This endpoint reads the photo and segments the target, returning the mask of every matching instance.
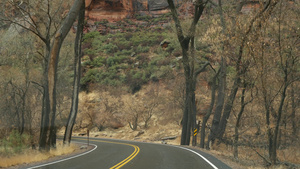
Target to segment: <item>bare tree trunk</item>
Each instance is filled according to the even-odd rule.
[[[269,148],[271,149],[270,160],[272,164],[276,164],[277,162],[277,148],[278,140],[279,128],[281,121],[282,114],[283,112],[283,108],[286,96],[286,92],[289,85],[290,84],[288,80],[289,72],[288,70],[290,66],[292,67],[293,65],[290,65],[288,61],[283,61],[282,47],[281,42],[281,22],[282,6],[282,2],[280,1],[279,15],[278,28],[278,39],[279,55],[281,59],[281,67],[284,74],[284,81],[283,88],[281,94],[281,98],[277,116],[276,124],[274,132],[273,143],[271,147]]]
[[[128,122],[131,129],[135,131],[137,129],[138,123],[138,119],[139,115],[137,113],[134,117],[134,121],[133,124],[130,122]]]
[[[227,73],[226,71],[227,67],[226,60],[223,55],[225,54],[224,49],[225,51],[225,44],[226,43],[222,42],[222,52],[221,61],[220,65],[221,65],[220,69],[221,73],[220,74],[219,81],[218,94],[217,103],[214,115],[211,129],[210,133],[208,137],[207,146],[206,146],[208,150],[210,147],[210,143],[214,143],[214,141],[217,136],[218,131],[223,110],[225,99],[226,93],[226,79]],[[222,0],[218,0],[218,12],[220,17],[222,29],[222,33],[225,35],[226,35],[226,24],[223,13],[222,4]]]
[[[42,83],[43,89],[42,110],[41,117],[40,135],[39,140],[39,150],[44,150],[49,151],[50,149],[49,145],[47,145],[47,141],[49,124],[49,114],[50,108],[49,93],[48,88],[47,69],[48,61],[44,60],[43,81],[43,85]],[[45,58],[49,58],[50,48],[50,41],[47,41],[46,44],[45,54]]]
[[[49,144],[53,147],[55,147],[56,143],[56,128],[55,124],[56,108],[56,90],[57,72],[57,68],[59,59],[59,55],[62,44],[64,40],[71,28],[77,17],[83,3],[85,3],[84,0],[75,0],[75,1],[68,14],[61,27],[56,34],[51,51],[50,58],[50,60],[48,68],[48,72],[49,92],[49,97],[51,109],[50,110],[51,122],[49,139],[48,140]]]
[[[84,23],[85,7],[85,3],[82,3],[82,4],[78,17],[78,23],[76,36],[74,49],[75,53],[74,62],[74,73],[73,90],[72,103],[70,112],[64,135],[64,143],[70,143],[72,134],[73,127],[75,122],[78,110],[78,98],[80,86],[81,68],[81,56],[82,58],[81,44],[83,33]]]
[[[20,134],[24,134],[23,133],[25,129],[25,112],[27,111],[26,109],[27,93],[30,85],[29,76],[28,59],[26,59],[25,64],[25,88],[26,89],[22,90],[22,113],[21,117],[22,121],[21,124],[21,129]]]
[[[192,108],[192,96],[190,89],[191,91],[191,86],[190,79],[188,76],[186,79],[186,93],[185,108],[183,116],[182,125],[181,143],[181,145],[188,145],[190,144],[191,128]]]
[[[84,0],[75,0],[73,5],[59,30],[56,33],[56,34],[54,39],[50,47],[50,42],[46,42],[46,58],[49,58],[45,64],[47,64],[44,74],[44,94],[42,115],[41,124],[41,128],[39,145],[41,150],[46,149],[44,150],[49,150],[50,146],[55,147],[56,143],[56,128],[55,124],[56,106],[56,91],[57,71],[57,67],[59,59],[59,55],[62,44],[78,15],[81,6]]]
[[[212,80],[212,84],[211,99],[210,106],[208,111],[203,118],[202,122],[201,133],[200,148],[204,148],[205,142],[205,136],[206,124],[209,118],[212,113],[213,108],[215,103],[215,98],[216,84],[216,80],[219,74],[221,69],[219,69],[219,70],[213,78]]]
[[[286,76],[285,83],[286,83],[282,92],[281,97],[280,105],[279,106],[277,119],[275,128],[273,138],[271,150],[270,159],[272,164],[276,164],[277,160],[277,148],[278,140],[279,128],[281,121],[281,119],[283,111],[283,107],[286,96],[286,92],[288,85],[287,78]]]
[[[226,106],[225,104],[223,115],[221,120],[219,126],[217,133],[217,137],[221,140],[225,132],[226,127],[228,120],[229,117],[232,109],[237,92],[239,88],[240,79],[239,74],[238,74],[231,89],[231,92],[228,99],[227,98]]]
[[[293,84],[291,84],[291,92],[292,108],[291,118],[292,120],[292,134],[293,136],[297,136],[297,130],[296,117],[295,119],[296,115],[296,109],[297,105],[295,97],[295,89]],[[294,77],[291,78],[294,79]]]
[[[196,26],[202,14],[204,9],[207,2],[203,2],[202,0],[197,0],[195,3],[195,12],[192,24],[191,25],[187,36],[184,36],[182,28],[173,0],[168,0],[168,2],[175,24],[178,39],[181,46],[182,50],[184,70],[186,89],[185,107],[183,113],[182,126],[181,141],[181,145],[188,145],[190,144],[190,140],[191,128],[193,124],[193,108],[193,103],[195,103],[195,101],[193,101],[193,95],[195,90],[193,89],[194,81],[194,72],[193,70],[194,64],[193,60],[191,60],[188,53],[189,51],[189,45],[193,37],[194,39]]]
[[[245,101],[245,97],[246,85],[244,81],[243,91],[242,89],[241,103],[241,107],[239,112],[238,115],[236,122],[235,128],[234,143],[234,158],[237,159],[238,159],[238,146],[239,134],[239,130],[241,118],[244,111],[246,105]]]
[[[210,148],[210,144],[214,142],[215,138],[217,137],[217,133],[219,126],[220,121],[222,114],[225,99],[226,81],[226,63],[224,58],[222,57],[219,80],[218,89],[217,103],[216,106],[212,123],[212,125],[209,136],[208,137],[207,145],[206,146],[208,150]]]

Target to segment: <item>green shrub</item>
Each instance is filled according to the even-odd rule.
[[[101,25],[99,24],[103,25],[105,25],[110,22],[106,19],[103,19],[103,20],[95,22],[95,25]]]
[[[98,81],[96,79],[97,73],[98,75],[99,70],[95,69],[89,69],[85,75],[81,78],[81,80],[80,84],[83,85],[84,85],[90,82],[94,82]]]
[[[105,53],[110,54],[111,54],[118,51],[118,47],[115,45],[111,43],[107,43],[109,44],[105,44],[102,49],[103,49]]]
[[[152,17],[148,15],[142,15],[144,16],[140,15],[136,15],[136,19],[139,20],[150,21],[148,20],[152,19]]]
[[[122,83],[120,80],[116,79],[104,78],[106,79],[102,79],[104,80],[100,83],[107,85],[115,87],[120,86]]]
[[[106,63],[108,67],[113,66],[117,64],[120,64],[125,60],[128,58],[125,56],[115,56],[113,57],[109,57],[106,61]]]
[[[95,56],[97,54],[95,50],[86,48],[85,50],[84,48],[84,52],[86,55]]]
[[[149,52],[150,48],[149,46],[143,46],[139,45],[136,49],[136,53],[145,53]]]
[[[100,32],[96,31],[91,32],[87,33],[86,33],[83,38],[84,42],[86,40],[90,40],[95,38],[101,35]]]
[[[105,25],[107,26],[106,27],[110,28],[111,29],[118,29],[119,27],[119,25],[115,23],[109,23]]]
[[[129,40],[128,42],[124,37],[124,39],[120,39],[120,41],[116,42],[115,42],[117,46],[120,51],[125,50],[130,50],[132,46],[132,44]]]
[[[125,19],[124,21],[130,25],[135,25],[136,23],[129,19]]]
[[[96,58],[90,63],[91,66],[98,67],[102,67],[106,62],[106,58],[100,56]]]
[[[7,138],[1,140],[0,142],[0,146],[3,147],[0,152],[0,153],[4,153],[6,155],[11,155],[16,153],[20,153],[21,152],[29,147],[30,147],[30,140],[31,140],[29,135],[25,134],[23,134],[21,135],[17,130],[13,130]]]

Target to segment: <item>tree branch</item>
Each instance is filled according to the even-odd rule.
[[[195,71],[195,75],[196,77],[201,73],[204,71],[205,71],[206,67],[210,65],[212,65],[208,62],[204,62],[204,66],[203,64],[202,67],[201,67]]]
[[[173,0],[167,0],[169,5],[170,10],[171,8],[172,17],[173,15],[173,20],[174,20],[177,33],[178,39],[181,45],[184,42],[185,38],[183,34],[183,32],[181,24],[179,19],[178,14],[176,10],[176,8],[174,4]]]

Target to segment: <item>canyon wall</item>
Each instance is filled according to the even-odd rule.
[[[168,4],[166,0],[87,0],[85,1],[86,5],[86,15],[88,19],[96,21],[99,21],[104,19],[109,20],[120,20],[138,13],[146,13],[150,14],[163,13],[165,12],[168,6]],[[182,0],[176,0],[177,3]]]

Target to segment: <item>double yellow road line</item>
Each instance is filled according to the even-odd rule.
[[[122,143],[113,143],[116,144],[121,144],[131,146],[135,149],[133,153],[125,159],[119,163],[109,169],[118,169],[120,168],[129,162],[134,158],[135,158],[136,155],[137,157],[138,152],[139,154],[140,148],[138,146],[130,144]]]
[[[115,142],[109,141],[104,141],[100,140],[90,139],[90,141],[99,142],[114,144],[116,144],[130,146],[134,148],[134,152],[122,161],[110,168],[111,169],[119,169],[123,166],[128,163],[134,158],[135,158],[140,151],[140,148],[137,146],[132,144],[124,143]],[[83,139],[75,138],[73,139],[80,140],[85,140],[87,139]]]

